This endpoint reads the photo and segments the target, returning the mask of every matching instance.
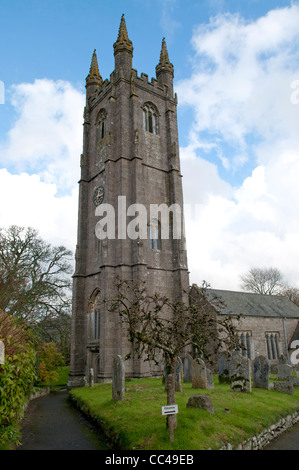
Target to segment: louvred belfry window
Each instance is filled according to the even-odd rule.
[[[144,105],[143,110],[143,118],[144,130],[155,135],[159,134],[158,133],[158,117],[157,112],[155,108],[152,104],[148,103]]]

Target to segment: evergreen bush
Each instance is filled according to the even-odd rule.
[[[0,447],[5,448],[6,443],[10,441],[17,444],[19,440],[19,433],[17,429],[18,423],[23,413],[23,408],[31,393],[36,379],[36,353],[32,337],[28,330],[11,316],[0,311],[0,340],[4,342],[5,348],[5,363],[0,365]]]

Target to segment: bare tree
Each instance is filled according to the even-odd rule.
[[[48,316],[54,316],[68,309],[70,304],[71,270],[71,261],[72,253],[63,246],[54,247],[40,238],[37,231],[31,228],[12,226],[7,229],[0,229],[0,309],[16,317],[26,319],[30,324]]]
[[[289,286],[285,286],[280,292],[280,295],[285,296],[299,307],[299,290],[298,288]]]
[[[224,317],[220,320],[216,320],[216,315],[211,314],[205,287],[201,290],[200,297],[191,302],[172,302],[165,296],[157,294],[150,296],[146,294],[146,285],[142,283],[135,283],[118,279],[116,283],[116,297],[108,301],[108,307],[110,311],[118,312],[127,329],[128,338],[138,356],[157,363],[161,363],[161,353],[164,358],[167,372],[166,377],[167,405],[175,405],[175,366],[178,356],[192,347],[200,354],[203,353],[208,354],[208,346],[213,342],[214,353],[225,343],[230,349],[235,343],[234,328],[229,317]],[[168,415],[167,420],[170,442],[174,440],[174,430],[177,426],[176,415]]]
[[[275,268],[271,267],[269,268],[251,268],[247,273],[240,276],[241,280],[242,281],[240,285],[242,290],[256,293],[260,294],[267,295],[279,294],[281,290],[284,286],[283,277],[279,270]]]

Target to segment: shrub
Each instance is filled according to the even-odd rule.
[[[64,365],[64,358],[62,354],[58,352],[56,347],[54,343],[40,343],[37,348],[38,360],[38,372],[37,385],[42,386],[47,386],[51,383],[55,382],[58,378],[57,367]]]
[[[16,444],[18,440],[18,433],[14,430],[23,412],[23,407],[32,391],[35,378],[35,368],[36,354],[30,333],[20,322],[16,322],[14,318],[0,311],[0,340],[4,341],[5,349],[5,364],[0,365],[0,443],[11,437]]]

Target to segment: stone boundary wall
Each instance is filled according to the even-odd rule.
[[[273,440],[289,428],[299,422],[299,412],[295,412],[294,414],[286,416],[287,417],[283,418],[277,423],[270,426],[259,434],[254,436],[235,447],[230,444],[228,444],[219,450],[261,450]]]
[[[299,412],[296,412],[291,415],[287,415],[285,418],[281,418],[277,423],[270,426],[260,433],[252,437],[235,447],[228,443],[218,450],[261,450],[273,440],[289,428],[299,422]],[[73,395],[69,394],[70,400],[73,406],[79,410],[85,417],[96,424],[107,436],[116,447],[118,449],[122,449],[117,433],[118,432],[111,432],[97,421],[85,408],[84,404],[80,403]],[[215,450],[210,448],[209,450]]]
[[[26,411],[31,401],[37,398],[40,398],[49,394],[50,392],[50,387],[46,387],[48,388],[44,388],[40,389],[37,391],[34,390],[28,399],[28,400],[23,406],[23,414]]]

